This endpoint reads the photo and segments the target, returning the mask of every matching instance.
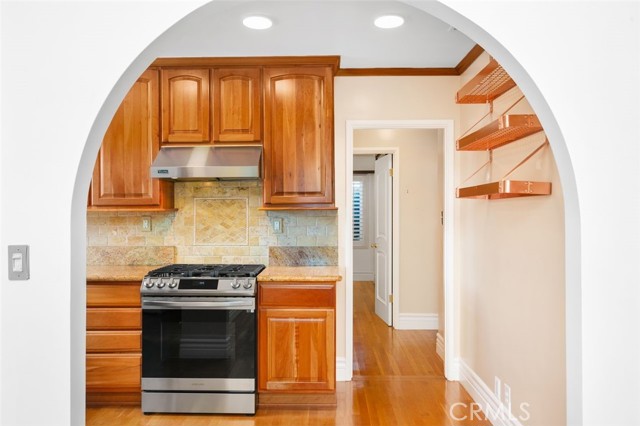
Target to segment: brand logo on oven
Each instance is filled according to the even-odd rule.
[[[157,172],[159,174],[168,174],[169,172],[169,170],[167,169],[158,169]]]
[[[194,386],[203,386],[206,385],[202,382],[192,382],[191,385]]]

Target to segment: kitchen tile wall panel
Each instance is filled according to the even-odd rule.
[[[90,250],[94,247],[122,247],[128,250],[132,247],[175,247],[175,263],[260,263],[269,264],[269,247],[285,246],[289,247],[310,246],[322,246],[337,247],[337,213],[333,211],[262,211],[262,183],[258,181],[237,181],[233,182],[177,182],[174,187],[176,212],[164,213],[110,212],[89,212],[87,216],[87,242]],[[141,228],[141,216],[152,216],[152,231],[144,232]],[[275,233],[272,223],[275,218],[282,218],[284,227],[282,233]],[[128,262],[127,256],[122,256],[122,262]],[[99,256],[92,261],[99,263]],[[205,202],[199,200],[215,200]]]

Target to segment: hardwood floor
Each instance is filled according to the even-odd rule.
[[[256,416],[196,415],[177,415],[169,414],[143,415],[138,407],[107,407],[87,409],[87,426],[117,426],[215,426],[346,425],[388,425],[489,426],[489,422],[473,414],[473,401],[459,383],[446,381],[443,376],[443,363],[436,353],[436,331],[422,331],[394,330],[382,322],[373,311],[374,301],[373,282],[354,282],[354,377],[352,382],[337,382],[337,403],[336,409],[277,409],[259,408]]]

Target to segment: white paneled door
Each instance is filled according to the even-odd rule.
[[[375,291],[376,295],[375,306],[375,312],[387,325],[392,326],[392,205],[392,155],[387,154],[375,160],[375,182],[376,206],[374,233],[375,264]]]

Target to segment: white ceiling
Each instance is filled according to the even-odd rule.
[[[475,44],[463,34],[425,12],[399,1],[347,1],[337,0],[309,1],[305,0],[273,1],[259,1],[225,0],[207,4],[177,24],[163,36],[169,47],[168,56],[262,56],[295,55],[341,55],[341,68],[402,67],[455,67]],[[373,26],[373,20],[383,14],[399,14],[405,18],[405,24],[400,28],[383,30]],[[275,22],[271,29],[258,31],[245,28],[242,24],[242,18],[254,14],[266,16]]]

